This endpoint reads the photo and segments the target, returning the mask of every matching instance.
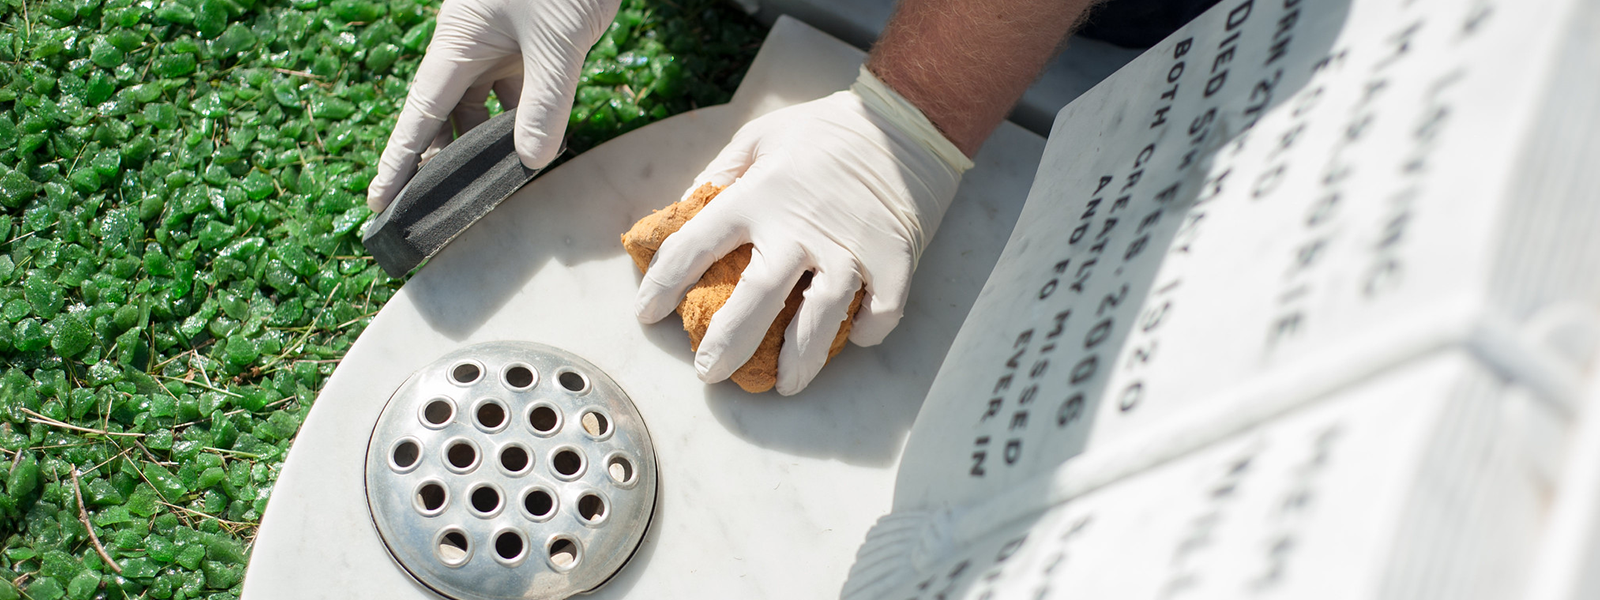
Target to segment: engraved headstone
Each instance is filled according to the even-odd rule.
[[[1035,598],[1070,597],[1517,598],[1545,524],[1567,431],[1578,416],[1600,300],[1600,173],[1594,168],[1600,119],[1600,6],[1581,0],[1543,0],[1512,4],[1490,0],[1234,0],[1224,1],[1061,111],[1020,222],[936,378],[907,443],[891,512],[869,534],[843,593],[846,598]]]

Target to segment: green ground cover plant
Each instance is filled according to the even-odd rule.
[[[0,0],[0,370],[0,599],[237,598],[253,535],[288,447],[325,377],[400,282],[386,277],[359,245],[360,226],[369,218],[363,194],[431,31],[437,2],[417,0]],[[640,125],[699,106],[725,102],[758,47],[763,29],[716,0],[627,0],[616,22],[589,56],[570,128],[569,156]]]

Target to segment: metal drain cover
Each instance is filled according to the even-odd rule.
[[[373,520],[391,555],[418,581],[444,595],[459,600],[560,599],[592,590],[607,581],[628,561],[644,537],[656,502],[656,463],[650,438],[639,413],[619,386],[592,364],[564,350],[536,343],[492,342],[456,350],[413,374],[393,395],[379,419],[367,448],[366,489]]]

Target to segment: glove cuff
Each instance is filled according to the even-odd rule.
[[[958,177],[974,166],[973,162],[939,131],[920,109],[879,79],[862,64],[856,81],[849,90],[857,95],[869,109],[896,125],[918,143],[943,161],[955,171]]]

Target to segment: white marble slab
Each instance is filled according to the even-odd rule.
[[[1537,180],[1524,165],[1543,145],[1532,136],[1557,78],[1547,67],[1559,58],[1556,27],[1580,2],[1550,0],[1513,12],[1466,1],[1229,2],[1218,5],[1061,111],[1043,165],[1020,224],[934,385],[908,446],[895,508],[965,505],[1049,471],[1071,457],[1134,438],[1186,413],[1247,393],[1314,397],[1444,346],[1471,344],[1487,360],[1532,355],[1514,347],[1520,324],[1567,310],[1594,315],[1599,304],[1600,206],[1580,195],[1525,193]]]
[[[958,599],[1116,598],[1121,600],[1275,598],[1314,600],[1369,598],[1504,600],[1516,598],[1531,561],[1544,484],[1520,474],[1528,422],[1513,418],[1507,408],[1532,401],[1467,353],[1443,353],[1346,389],[1311,407],[1031,516],[992,522],[981,537],[908,553],[926,565],[894,586],[847,598]],[[983,517],[975,512],[957,516],[956,531],[965,531],[963,520]]]
[[[1494,492],[1548,489],[1554,471],[1531,457],[1558,454],[1590,365],[1559,354],[1548,341],[1557,332],[1593,343],[1600,268],[1600,205],[1565,186],[1594,170],[1559,164],[1576,153],[1561,130],[1589,122],[1588,112],[1555,110],[1568,93],[1594,99],[1565,66],[1598,24],[1591,2],[1544,0],[1517,5],[1449,0],[1286,2],[1226,0],[1061,111],[1019,225],[942,367],[907,443],[892,512],[865,545],[847,598],[1242,597],[1430,598],[1513,597],[1545,517],[1535,498],[1489,498]],[[1307,534],[1281,557],[1267,554],[1273,534],[1256,531],[1249,543],[1220,539],[1241,521],[1268,521],[1282,510],[1266,501],[1215,513],[1216,523],[1162,519],[1211,518],[1177,491],[1206,476],[1191,472],[1140,492],[1124,492],[1179,463],[1257,439],[1376,383],[1414,375],[1446,354],[1471,363],[1472,377],[1511,389],[1476,415],[1409,413],[1422,403],[1465,394],[1463,386],[1436,380],[1429,391],[1390,391],[1359,409],[1370,423],[1414,418],[1417,431],[1381,430],[1350,449],[1360,469],[1316,484],[1326,501],[1302,525],[1326,531],[1326,561],[1287,557],[1319,543]],[[1052,555],[1062,532],[1042,520],[1082,508],[1121,520],[1106,535]],[[1517,441],[1428,441],[1472,419]],[[1292,473],[1242,483],[1241,493],[1289,489]],[[1293,572],[1287,579],[1253,587],[1242,572],[1269,573],[1277,561]],[[1518,505],[1476,519],[1443,513],[1501,502]],[[1024,537],[1043,553],[1007,562],[1007,543]],[[1509,468],[1489,455],[1515,445]],[[1399,463],[1425,454],[1429,461],[1393,472]]]
[[[800,396],[748,395],[730,383],[707,386],[696,379],[686,336],[675,318],[649,327],[635,321],[631,309],[639,275],[619,244],[619,234],[644,214],[674,201],[741,123],[773,108],[824,96],[851,83],[863,54],[788,18],[776,24],[732,103],[673,117],[602,145],[536,180],[443,250],[387,304],[331,377],[300,432],[264,517],[245,582],[246,600],[337,598],[399,600],[435,598],[394,565],[372,528],[362,490],[362,458],[370,429],[390,393],[414,370],[456,347],[489,340],[526,339],[565,348],[600,366],[632,396],[652,433],[660,466],[660,498],[654,524],[633,562],[595,598],[817,599],[836,596],[868,526],[888,509],[901,446],[930,382],[1015,222],[1043,148],[1042,138],[1006,124],[983,149],[918,271],[906,317],[883,346],[848,348]]]

